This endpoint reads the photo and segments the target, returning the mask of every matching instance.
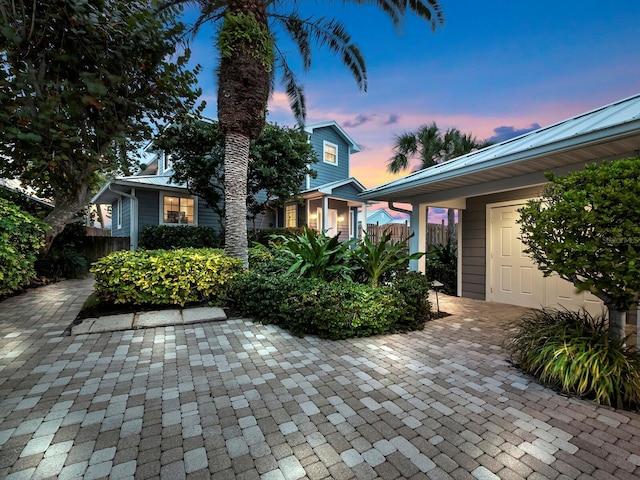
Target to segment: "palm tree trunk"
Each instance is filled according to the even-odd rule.
[[[225,181],[225,250],[228,256],[242,259],[246,269],[248,267],[248,258],[247,221],[246,217],[247,209],[246,203],[247,191],[247,184],[250,138],[237,132],[229,132],[225,137],[225,155],[224,159]]]

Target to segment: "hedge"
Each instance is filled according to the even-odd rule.
[[[34,266],[37,254],[44,244],[44,233],[50,227],[23,211],[14,204],[0,197],[0,263],[2,267],[0,271],[0,296],[10,294],[29,284],[30,280],[35,276]]]
[[[427,290],[422,291],[422,300],[417,303],[406,301],[405,292],[417,293],[419,287],[414,283],[403,291],[392,287],[373,287],[345,280],[328,282],[315,278],[301,278],[279,274],[265,275],[252,270],[236,278],[230,294],[240,312],[262,322],[276,324],[288,329],[296,335],[314,334],[323,338],[338,339],[368,336],[390,332],[413,330],[422,327],[430,309],[426,296]],[[427,311],[420,310],[426,305]]]
[[[198,248],[220,248],[223,244],[222,238],[212,227],[200,226],[178,226],[156,225],[147,225],[142,228],[139,240],[139,248],[143,248],[148,250],[165,249]]]
[[[166,304],[183,306],[188,303],[207,301],[219,305],[226,299],[228,287],[233,278],[243,270],[241,260],[226,257],[220,249],[178,249],[177,250],[117,251],[94,263],[91,269],[96,281],[96,292],[100,301],[111,301],[117,304],[127,303],[136,305],[149,304],[161,305]]]

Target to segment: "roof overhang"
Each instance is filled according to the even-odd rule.
[[[185,193],[185,187],[177,185],[162,185],[150,183],[144,183],[139,181],[129,180],[126,178],[117,178],[110,181],[103,186],[95,196],[91,199],[90,203],[99,204],[111,204],[121,197],[118,192],[122,192],[123,194],[127,194],[131,192],[131,190],[136,188],[148,190],[166,191],[170,192],[181,193]]]
[[[640,148],[640,118],[626,123],[568,138],[478,162],[466,161],[471,157],[465,156],[444,164],[437,165],[410,175],[404,178],[366,191],[361,195],[363,199],[409,203],[443,202],[452,199],[469,197],[546,183],[544,173],[550,171],[561,174],[582,168],[585,164],[597,162],[608,159],[615,159],[638,155]],[[483,151],[487,152],[493,147],[489,147]]]

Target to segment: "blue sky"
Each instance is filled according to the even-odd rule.
[[[441,0],[446,23],[433,34],[427,24],[410,15],[399,33],[390,20],[376,8],[338,2],[298,2],[304,16],[329,16],[341,19],[362,51],[367,64],[369,88],[367,93],[361,93],[351,75],[327,49],[315,48],[311,72],[305,74],[298,69],[307,96],[307,124],[336,120],[363,149],[352,157],[351,174],[369,188],[403,176],[387,174],[386,167],[396,135],[434,121],[443,128],[456,127],[481,139],[491,138],[502,139],[559,121],[640,92],[640,0],[615,0],[608,2],[555,0],[474,2],[459,0]],[[204,66],[200,78],[204,98],[208,104],[205,115],[216,118],[215,56],[210,31],[203,30],[192,43],[193,60]],[[286,98],[279,83],[269,105],[269,121],[292,126],[294,122]],[[292,66],[299,65],[296,52],[292,50]]]

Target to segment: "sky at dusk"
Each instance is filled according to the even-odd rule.
[[[310,72],[303,73],[296,50],[286,42],[282,44],[305,89],[307,104],[307,124],[336,120],[363,150],[351,158],[351,172],[367,189],[401,177],[407,173],[392,175],[385,170],[396,136],[434,121],[442,128],[456,127],[481,139],[503,140],[542,126],[548,125],[640,92],[640,0],[615,0],[608,2],[561,0],[471,2],[460,0],[441,0],[446,23],[432,33],[427,23],[410,14],[398,32],[389,19],[375,7],[335,2],[297,2],[301,16],[328,16],[341,20],[362,52],[367,64],[369,89],[361,93],[349,72],[325,47],[315,47]],[[216,118],[216,86],[214,72],[217,60],[212,40],[212,30],[203,29],[192,43],[192,59],[204,67],[200,77],[203,99],[207,101],[206,116]],[[269,121],[291,126],[295,123],[282,87],[278,84],[269,105]]]

